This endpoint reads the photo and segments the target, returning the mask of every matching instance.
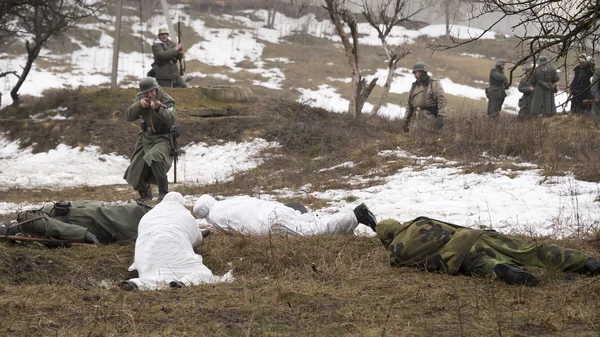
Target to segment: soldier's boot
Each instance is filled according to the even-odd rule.
[[[159,193],[158,202],[162,201],[165,196],[168,192],[168,181],[167,177],[165,177],[157,179],[157,181]]]
[[[126,291],[133,291],[138,290],[138,287],[136,283],[132,281],[124,281],[119,284],[120,288]]]
[[[210,235],[211,234],[211,230],[209,229],[204,229],[206,230],[202,230],[201,233],[203,239]]]
[[[355,215],[358,222],[362,224],[366,225],[370,227],[375,231],[375,230],[377,223],[376,218],[374,215],[368,208],[364,203],[362,203],[353,210],[354,214]]]
[[[506,264],[498,264],[494,267],[494,271],[498,276],[509,284],[521,285],[533,287],[538,285],[538,280],[534,276],[523,270]]]
[[[169,287],[172,288],[184,288],[185,286],[182,282],[178,281],[172,281],[169,283]]]
[[[142,189],[138,190],[139,196],[140,194],[140,199],[141,201],[145,201],[152,200],[152,193],[151,186],[150,184],[146,184],[146,187]]]
[[[584,266],[586,271],[590,273],[591,275],[595,276],[600,275],[600,261],[598,261],[593,258],[588,258],[590,259],[587,259]]]

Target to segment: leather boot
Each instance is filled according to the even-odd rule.
[[[146,187],[138,190],[138,192],[142,201],[151,200],[152,200],[152,193],[151,186],[150,184],[146,184]]]
[[[506,264],[498,264],[494,267],[494,271],[498,276],[509,284],[523,285],[532,287],[537,286],[539,282],[534,276],[523,270]]]
[[[163,178],[158,178],[157,180],[159,195],[158,200],[159,202],[162,201],[165,196],[168,192],[168,181],[167,177],[161,177]]]
[[[373,213],[372,213],[364,203],[362,203],[353,210],[353,211],[358,222],[362,224],[366,225],[373,229],[373,231],[376,231],[376,227],[377,223],[376,218]]]
[[[588,258],[590,259],[587,259],[584,266],[586,271],[590,273],[593,276],[600,275],[600,261],[598,261],[593,258]]]

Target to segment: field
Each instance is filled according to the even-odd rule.
[[[600,336],[600,278],[551,272],[538,268],[528,269],[542,282],[538,288],[524,288],[474,277],[428,273],[417,269],[389,267],[386,252],[376,238],[349,236],[281,237],[248,237],[217,232],[210,236],[197,251],[216,275],[226,273],[230,261],[234,267],[234,283],[145,292],[126,292],[117,287],[120,282],[133,276],[126,270],[133,261],[134,245],[101,245],[51,249],[0,242],[0,334],[12,336],[160,336],[522,336]],[[464,174],[491,172],[499,168],[517,169],[520,162],[536,163],[549,176],[572,172],[580,180],[600,182],[600,135],[597,118],[567,115],[521,122],[509,113],[494,121],[484,117],[485,102],[451,97],[452,110],[442,134],[414,138],[401,132],[402,122],[366,115],[353,118],[296,102],[297,90],[278,90],[252,86],[259,97],[255,103],[226,104],[206,98],[199,89],[167,89],[178,103],[178,119],[184,130],[180,146],[198,142],[241,141],[259,137],[282,145],[265,151],[263,165],[236,175],[232,181],[203,186],[185,183],[171,186],[182,194],[257,195],[272,190],[310,186],[311,191],[373,187],[404,167],[421,165],[405,159],[385,160],[375,154],[385,150],[403,149],[417,155],[432,155],[446,158],[466,167]],[[80,88],[48,90],[42,98],[24,97],[25,106],[0,110],[0,134],[40,153],[62,144],[81,147],[98,144],[105,153],[130,154],[139,127],[124,121],[124,112],[137,92],[133,89]],[[342,52],[325,39],[303,37],[284,47],[266,43],[263,57],[286,57],[297,62],[286,67],[286,88],[309,87],[333,77],[347,77],[350,72],[342,57],[323,69],[323,56]],[[418,41],[404,67],[424,58],[439,68],[441,73],[463,84],[487,79],[489,64],[476,62],[460,53],[490,53],[509,58],[511,40],[487,41],[467,49],[432,54]],[[138,195],[125,185],[62,188],[0,188],[0,202],[37,203],[49,200],[91,199],[109,201],[126,201]],[[525,239],[554,243],[600,258],[600,231],[591,235],[563,238],[529,237]],[[298,201],[315,210],[326,206],[329,201],[308,196],[281,202]],[[201,109],[228,109],[230,116],[202,118],[193,115]],[[31,115],[53,116],[59,107],[67,107],[62,113],[71,120],[32,121]],[[190,61],[191,70],[219,73],[227,70]],[[355,176],[372,178],[359,187],[340,177]],[[334,171],[318,171],[349,161],[359,164]],[[365,68],[376,68],[380,60],[372,55],[365,57]],[[249,85],[256,74],[240,72],[240,83]],[[214,19],[209,27],[221,27],[229,23]],[[404,95],[390,95],[397,103],[405,101]],[[342,93],[345,85],[335,81]],[[207,84],[196,78],[194,85]],[[303,53],[308,46],[314,53]],[[4,216],[14,220],[15,213]]]

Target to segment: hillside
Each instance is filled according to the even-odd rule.
[[[177,184],[170,184],[171,190],[183,193],[188,208],[204,192],[225,199],[243,194],[282,202],[299,201],[313,211],[330,213],[366,202],[380,220],[391,217],[403,221],[425,215],[477,229],[493,229],[525,239],[558,244],[600,258],[600,210],[598,202],[600,175],[600,133],[597,118],[567,115],[517,122],[510,105],[497,121],[484,118],[485,101],[480,96],[494,57],[510,58],[513,39],[500,37],[458,50],[430,54],[420,33],[413,43],[414,52],[403,63],[387,112],[379,116],[363,115],[353,119],[340,111],[347,93],[349,72],[340,49],[321,23],[312,26],[321,33],[294,33],[290,21],[280,20],[276,30],[261,29],[261,12],[242,12],[218,16],[176,8],[184,18],[189,47],[188,72],[195,76],[190,89],[165,89],[177,102],[178,122],[183,128]],[[254,237],[213,232],[197,251],[214,274],[224,274],[232,263],[235,282],[155,291],[125,292],[117,284],[133,276],[127,270],[133,260],[134,244],[49,248],[0,241],[0,305],[3,309],[0,334],[14,336],[187,336],[597,336],[600,330],[600,278],[528,267],[540,281],[540,287],[524,288],[479,278],[425,272],[414,268],[390,268],[387,253],[370,229],[351,235],[300,237]],[[24,106],[0,109],[0,218],[12,219],[23,209],[37,207],[45,201],[90,199],[117,203],[128,202],[138,195],[121,179],[140,126],[125,121],[124,114],[136,95],[136,81],[144,72],[137,51],[139,27],[132,2],[126,10],[127,20],[120,74],[121,89],[108,89],[106,54],[109,26],[91,22],[70,43],[47,50],[24,90]],[[412,62],[425,59],[436,76],[446,79],[451,108],[443,133],[417,137],[403,134],[401,118]],[[252,88],[258,99],[252,102],[226,103],[207,98],[200,88],[215,84],[242,85]],[[373,74],[385,64],[379,54],[364,54],[365,67]],[[19,60],[18,45],[4,46],[0,62]],[[162,23],[156,12],[144,27],[147,42]],[[94,36],[86,46],[84,35]]]

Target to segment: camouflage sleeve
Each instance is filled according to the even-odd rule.
[[[157,43],[156,43],[152,45],[152,49],[154,57],[159,60],[164,62],[168,62],[177,57],[178,53],[176,49],[168,47],[167,47],[166,51],[161,44]]]
[[[132,122],[137,120],[140,116],[143,108],[140,104],[140,95],[138,95],[138,96],[133,104],[127,109],[126,114],[126,120]]]
[[[440,82],[439,81],[435,81],[433,87],[437,105],[438,109],[438,117],[441,118],[445,118],[447,110],[447,98],[445,97],[445,93],[443,88]]]
[[[158,118],[170,127],[174,126],[176,123],[176,108],[175,101],[168,95],[164,94],[165,99],[161,100],[162,106],[155,112]]]

